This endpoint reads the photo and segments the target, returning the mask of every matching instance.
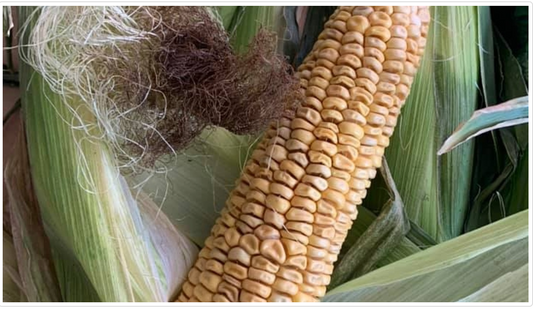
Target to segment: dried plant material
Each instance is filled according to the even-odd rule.
[[[281,118],[281,113],[298,102],[298,81],[292,76],[290,67],[281,56],[276,54],[276,37],[264,31],[255,38],[247,54],[239,55],[231,48],[228,36],[210,8],[202,7],[46,7],[39,9],[41,15],[29,37],[30,45],[23,58],[39,72],[51,86],[52,90],[65,98],[65,102],[73,99],[83,101],[85,108],[70,108],[78,121],[70,124],[74,130],[85,130],[95,139],[102,139],[112,146],[122,168],[128,168],[135,172],[139,168],[154,168],[154,163],[163,154],[174,154],[183,149],[207,127],[220,126],[240,135],[262,131],[270,121]],[[78,115],[90,112],[94,117],[93,123]]]
[[[15,251],[18,263],[18,274],[20,278],[21,289],[28,301],[35,302],[46,302],[61,301],[61,294],[52,259],[50,244],[44,228],[37,199],[34,193],[30,172],[28,156],[24,134],[24,130],[20,130],[19,136],[15,151],[6,165],[5,172],[5,183],[9,200],[8,204],[11,223],[11,232]]]

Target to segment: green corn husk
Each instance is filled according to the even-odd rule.
[[[409,97],[404,108],[390,146],[386,151],[385,155],[410,219],[422,228],[433,238],[439,241],[450,239],[461,234],[469,201],[469,191],[473,160],[473,142],[469,141],[450,153],[437,158],[437,152],[445,138],[449,136],[459,124],[471,116],[477,105],[478,90],[476,86],[479,74],[477,36],[481,29],[477,29],[477,11],[475,7],[454,6],[452,7],[432,7],[432,24],[431,24],[424,56]]]
[[[335,302],[346,301],[371,302],[403,301],[416,302],[484,301],[518,301],[523,302],[528,300],[528,287],[526,270],[528,263],[528,211],[524,211],[505,219],[445,242],[386,266],[359,278],[346,283],[329,292],[323,300]],[[510,281],[518,284],[513,289],[508,288]],[[509,293],[491,293],[498,290],[505,290]]]
[[[277,6],[239,6],[237,7],[217,7],[217,11],[221,17],[223,25],[230,35],[232,41],[232,45],[237,52],[245,52],[249,44],[260,29],[277,32],[279,41],[282,42],[283,34],[285,23],[283,16],[283,7]],[[281,50],[283,44],[279,44]]]
[[[47,233],[58,258],[73,259],[70,263],[79,264],[81,271],[75,276],[85,275],[102,301],[167,301],[176,293],[191,264],[197,249],[186,239],[170,230],[156,232],[152,229],[166,219],[161,213],[158,218],[153,216],[154,211],[147,212],[147,207],[137,203],[115,165],[114,156],[106,144],[94,136],[99,136],[99,127],[94,125],[85,130],[79,129],[80,124],[94,124],[95,120],[90,108],[75,96],[63,96],[52,92],[41,76],[24,62],[21,66],[21,86],[32,178]],[[30,31],[38,16],[31,7],[20,7],[19,21],[29,21],[26,31]],[[171,250],[175,260],[169,261],[162,252]],[[26,43],[28,38],[26,33],[21,42]],[[160,238],[168,238],[168,242],[162,242]],[[64,299],[77,299],[74,295]],[[180,256],[180,252],[187,256]]]

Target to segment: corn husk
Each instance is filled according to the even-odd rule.
[[[176,293],[197,251],[191,242],[175,231],[160,231],[152,228],[158,224],[154,213],[164,220],[163,214],[141,207],[120,174],[112,152],[102,140],[94,137],[100,136],[99,127],[95,123],[94,114],[82,100],[73,95],[66,96],[52,91],[39,74],[26,64],[21,67],[21,86],[32,178],[46,230],[54,248],[62,258],[72,259],[71,264],[78,265],[102,301],[167,301]],[[38,16],[31,7],[20,7],[20,21],[28,21],[26,31],[30,30]],[[161,254],[166,250],[174,251],[175,259],[163,258]],[[23,36],[23,42],[27,42],[27,36]],[[160,240],[168,236],[166,243]],[[183,252],[182,257],[175,252]],[[66,299],[76,298],[67,295]]]
[[[478,33],[477,18],[477,11],[476,7],[455,6],[453,7],[432,7],[432,24],[431,24],[424,56],[409,97],[404,108],[390,146],[385,154],[390,166],[391,172],[405,205],[409,218],[427,232],[430,236],[439,241],[450,239],[461,234],[469,202],[470,185],[473,161],[473,142],[469,141],[460,146],[453,152],[438,157],[437,152],[443,142],[461,122],[465,121],[471,116],[477,105],[478,90],[475,86],[478,82],[479,68],[477,38]]]

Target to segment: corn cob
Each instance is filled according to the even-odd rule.
[[[316,301],[325,294],[336,259],[348,231],[357,215],[357,207],[362,201],[378,167],[412,83],[424,49],[430,16],[428,7],[340,7],[332,15],[313,48],[296,73],[306,100],[295,114],[271,125],[252,156],[225,205],[182,289],[177,301],[243,301]]]

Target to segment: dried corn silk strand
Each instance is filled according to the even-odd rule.
[[[312,51],[298,69],[297,75],[306,98],[294,115],[272,124],[250,160],[205,243],[177,301],[229,301],[233,302],[272,301],[316,301],[325,294],[335,262],[348,231],[357,215],[357,207],[365,196],[391,136],[398,116],[407,96],[423,52],[429,21],[429,9],[425,7],[339,7],[327,22]]]

